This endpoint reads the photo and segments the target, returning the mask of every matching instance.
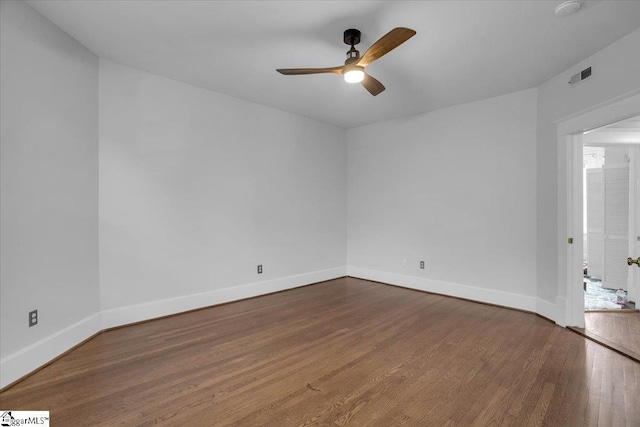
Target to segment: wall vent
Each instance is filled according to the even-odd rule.
[[[589,67],[577,73],[572,76],[571,77],[568,83],[569,83],[570,87],[572,87],[588,78],[592,75],[592,72],[591,67]]]

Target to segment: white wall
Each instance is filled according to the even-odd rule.
[[[557,200],[566,200],[566,190],[557,171],[566,163],[564,147],[559,149],[557,139],[557,121],[618,97],[640,88],[640,29],[621,39],[543,84],[538,89],[537,156],[537,239],[538,243],[537,260],[538,297],[550,307],[556,304],[556,298],[566,295],[565,271],[566,267],[564,262],[558,263],[559,245],[566,245],[566,228],[558,227],[558,213],[567,209]],[[573,87],[568,86],[569,77],[588,66],[592,67],[593,74],[591,78]]]
[[[101,298],[105,327],[346,275],[346,133],[343,129],[136,70],[100,59],[100,236]],[[264,274],[256,274],[257,264],[263,264]]]
[[[0,6],[0,61],[1,183],[0,242],[2,266],[0,276],[0,354],[0,387],[10,383],[98,330],[99,326],[98,237],[98,58],[25,3],[20,1],[1,1]],[[39,312],[39,324],[28,328],[28,312],[35,309]]]
[[[536,113],[536,89],[532,89],[419,115],[349,130],[348,209],[348,261],[350,275],[531,310],[535,309],[536,283],[536,153],[535,149]],[[426,261],[426,270],[419,269],[419,260]]]

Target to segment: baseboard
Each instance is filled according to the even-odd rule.
[[[106,329],[160,317],[210,306],[272,293],[346,276],[347,266],[333,268],[307,273],[233,287],[225,288],[207,292],[177,297],[102,311],[102,328]]]
[[[424,278],[374,270],[357,267],[347,266],[347,273],[349,276],[363,279],[376,281],[418,290],[451,296],[528,311],[536,312],[536,298],[534,297],[500,291],[460,284]]]
[[[48,363],[79,343],[101,331],[102,326],[100,313],[96,313],[45,338],[1,359],[0,362],[0,388],[3,388]]]
[[[346,276],[347,266],[334,268],[259,282],[202,293],[168,299],[103,311],[95,314],[20,350],[0,360],[0,389],[1,389],[34,372],[92,336],[106,329],[187,311],[281,291]]]
[[[548,301],[538,298],[536,300],[536,308],[535,312],[541,316],[546,318],[554,322],[556,321],[557,314],[556,305]]]

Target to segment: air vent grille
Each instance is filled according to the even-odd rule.
[[[592,71],[591,67],[589,67],[577,73],[573,75],[572,75],[568,83],[572,87],[588,78],[592,75]]]

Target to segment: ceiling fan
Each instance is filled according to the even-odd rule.
[[[344,32],[344,43],[351,46],[350,50],[347,53],[347,58],[344,65],[326,68],[311,68],[277,69],[278,72],[285,75],[296,75],[328,73],[342,74],[346,82],[351,83],[356,83],[360,82],[374,97],[386,89],[384,85],[379,81],[365,72],[365,68],[374,61],[378,59],[397,47],[412,37],[417,33],[413,29],[401,27],[393,29],[378,40],[361,56],[355,45],[360,44],[361,32],[356,29],[349,29]]]

